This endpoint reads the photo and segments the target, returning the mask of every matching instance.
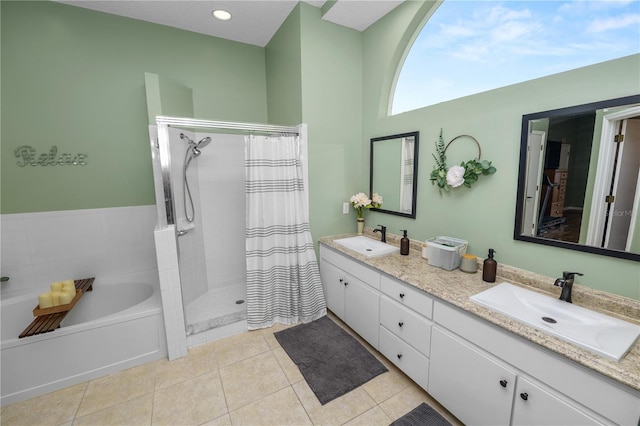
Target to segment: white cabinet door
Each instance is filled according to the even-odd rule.
[[[345,290],[344,279],[346,274],[341,270],[333,265],[321,259],[320,266],[321,280],[322,280],[327,307],[337,316],[344,321],[345,319]]]
[[[516,374],[473,348],[465,344],[437,327],[433,327],[432,334],[428,392],[440,403],[464,423],[468,425],[508,425],[510,421],[512,403],[516,380]]]
[[[599,425],[600,423],[573,407],[564,402],[561,395],[554,395],[520,376],[518,380],[514,405],[512,425],[530,425],[534,426],[553,425],[561,425],[565,426],[578,425],[582,426],[591,425]]]
[[[379,318],[379,301],[380,297],[378,292],[354,277],[346,275],[344,279],[345,296],[344,300],[345,322],[376,349],[378,348]]]

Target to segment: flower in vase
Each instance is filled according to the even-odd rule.
[[[373,199],[370,199],[367,194],[361,192],[352,196],[349,200],[356,211],[358,218],[363,218],[364,209],[378,208],[382,205],[383,199],[379,194],[375,193],[373,195]]]

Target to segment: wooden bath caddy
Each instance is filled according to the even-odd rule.
[[[55,306],[48,308],[40,309],[39,305],[34,308],[33,313],[36,318],[29,325],[18,337],[21,338],[52,331],[59,327],[60,324],[67,314],[75,305],[85,292],[92,291],[92,287],[95,277],[77,280],[74,280],[76,289],[76,295],[72,301],[68,304]]]

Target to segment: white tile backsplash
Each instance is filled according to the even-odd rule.
[[[11,280],[2,284],[1,291],[2,297],[47,290],[51,282],[66,279],[76,279],[96,276],[96,283],[130,282],[133,276],[138,281],[142,277],[152,280],[151,284],[157,285],[157,267],[153,234],[156,217],[156,206],[132,206],[126,207],[12,214],[0,215],[0,238],[1,246],[0,269],[2,276],[9,276]]]

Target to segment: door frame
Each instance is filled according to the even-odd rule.
[[[586,244],[592,246],[601,247],[602,236],[604,231],[606,210],[606,205],[603,201],[611,186],[611,182],[613,170],[613,163],[616,152],[616,145],[612,142],[618,130],[618,122],[635,116],[640,115],[640,106],[636,106],[604,115],[602,123],[602,127],[594,187],[587,231]]]

